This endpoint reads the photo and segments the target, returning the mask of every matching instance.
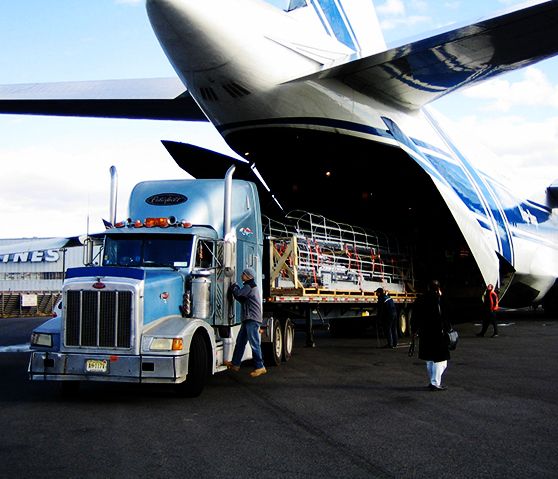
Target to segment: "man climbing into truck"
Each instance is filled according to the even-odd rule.
[[[257,377],[267,372],[263,362],[259,335],[263,320],[262,315],[262,302],[260,293],[255,281],[255,270],[249,266],[242,273],[243,286],[241,287],[235,283],[231,287],[231,292],[234,298],[242,304],[242,323],[234,349],[232,361],[224,361],[224,364],[230,369],[234,371],[239,371],[242,358],[247,342],[249,342],[251,347],[255,368],[250,374],[253,377]]]

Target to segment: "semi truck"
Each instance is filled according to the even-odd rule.
[[[263,292],[264,329],[261,338],[266,365],[278,365],[289,360],[293,351],[295,324],[305,324],[307,345],[313,346],[312,326],[317,321],[325,324],[357,319],[363,322],[375,314],[375,291],[379,286],[390,292],[401,312],[403,333],[407,325],[408,305],[414,300],[412,269],[409,257],[385,237],[301,211],[292,213],[277,221],[262,215],[256,185],[248,181],[233,179],[234,167],[230,167],[224,179],[191,179],[143,182],[136,185],[130,195],[127,220],[115,223],[102,234],[86,240],[84,266],[67,269],[62,291],[62,313],[35,329],[32,334],[29,374],[31,380],[59,381],[64,389],[73,389],[83,381],[173,384],[179,394],[192,397],[201,394],[208,377],[226,369],[225,362],[231,359],[241,322],[240,306],[229,293],[231,285],[238,281],[243,268],[254,267],[258,286]],[[251,350],[247,346],[242,360],[251,359]],[[100,243],[98,255],[94,256],[93,242]]]

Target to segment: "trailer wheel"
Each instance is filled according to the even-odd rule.
[[[272,342],[267,342],[262,344],[262,352],[264,357],[264,361],[266,365],[275,366],[279,366],[281,363],[283,351],[283,337],[281,325],[280,321],[273,319],[272,330]]]
[[[201,334],[195,334],[192,339],[189,356],[187,377],[185,381],[176,385],[176,390],[179,395],[185,397],[196,397],[200,395],[204,388],[209,371],[207,346]]]
[[[283,330],[283,343],[282,360],[285,362],[289,361],[292,355],[294,340],[294,327],[292,321],[288,318],[284,321]]]
[[[399,332],[400,336],[404,336],[407,334],[408,330],[407,314],[406,309],[402,307],[399,312],[398,322],[399,326]]]

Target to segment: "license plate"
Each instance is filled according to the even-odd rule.
[[[85,371],[91,373],[95,373],[102,374],[108,372],[108,360],[104,359],[103,360],[97,359],[90,359],[86,360],[85,367]]]

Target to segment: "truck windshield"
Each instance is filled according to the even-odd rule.
[[[120,235],[106,236],[103,265],[110,266],[181,267],[187,267],[190,261],[192,244],[192,235],[157,235],[139,234],[129,235]]]

